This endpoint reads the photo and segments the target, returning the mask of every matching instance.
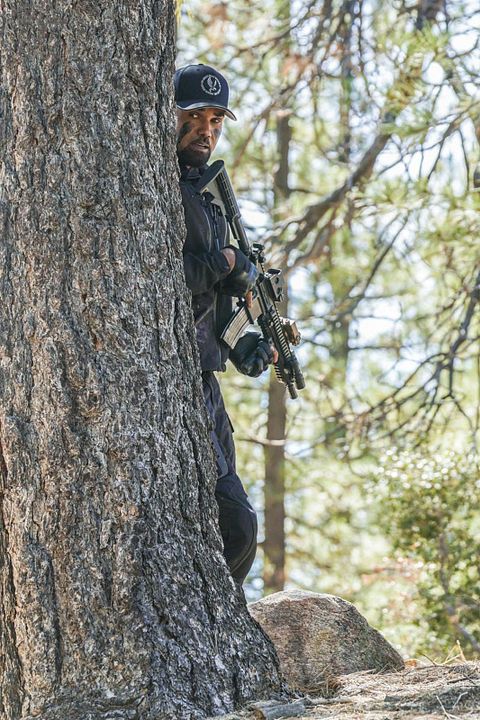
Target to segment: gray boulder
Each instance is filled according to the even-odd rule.
[[[250,613],[271,639],[276,649],[286,679],[292,688],[307,691],[313,691],[328,688],[335,676],[370,670],[380,672],[401,670],[405,667],[402,658],[377,630],[373,629],[353,605],[339,597],[300,590],[277,592],[248,606]]]

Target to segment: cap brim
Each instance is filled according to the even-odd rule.
[[[237,121],[236,117],[231,110],[221,105],[204,101],[200,102],[178,101],[176,102],[177,107],[184,110],[190,110],[204,108],[217,108],[225,111],[225,113],[231,120]]]

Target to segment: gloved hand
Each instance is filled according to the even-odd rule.
[[[265,340],[261,334],[252,332],[247,332],[244,336],[240,338],[235,347],[230,352],[230,358],[238,371],[251,377],[257,377],[273,362],[274,354],[272,347],[269,342]]]
[[[255,266],[246,256],[246,255],[237,248],[229,245],[226,249],[233,251],[235,258],[235,263],[230,273],[222,282],[221,287],[224,294],[236,297],[244,297],[254,286],[259,274]]]

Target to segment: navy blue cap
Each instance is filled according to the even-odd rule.
[[[176,105],[181,109],[187,110],[201,108],[216,108],[223,109],[229,118],[236,120],[235,115],[228,109],[229,87],[225,78],[215,68],[202,64],[184,66],[176,71],[174,79]]]

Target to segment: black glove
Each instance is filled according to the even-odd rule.
[[[273,361],[273,351],[270,343],[263,338],[259,333],[247,332],[244,336],[240,338],[234,348],[230,352],[230,358],[238,371],[251,377],[258,377]]]
[[[238,297],[244,297],[254,286],[259,274],[255,266],[247,257],[244,253],[234,246],[228,246],[228,248],[234,251],[235,255],[235,264],[232,270],[226,278],[221,283],[222,292],[227,295]]]

